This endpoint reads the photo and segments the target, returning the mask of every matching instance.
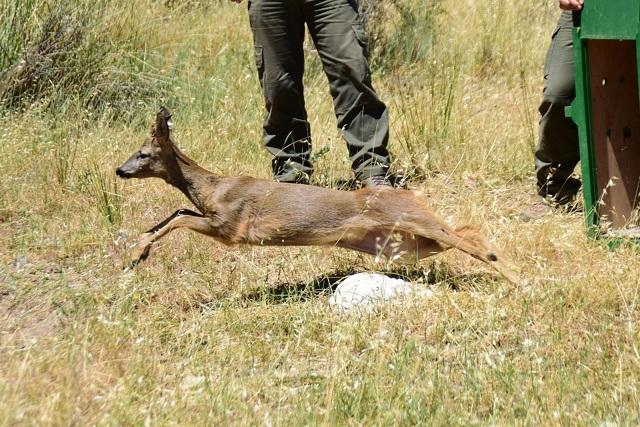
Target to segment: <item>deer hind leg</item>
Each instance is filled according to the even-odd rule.
[[[131,268],[148,257],[152,245],[171,231],[180,228],[188,228],[199,233],[213,236],[215,233],[215,229],[211,224],[210,219],[199,213],[185,209],[180,209],[164,220],[154,226],[141,236],[133,249],[131,257]]]
[[[405,236],[402,241],[402,245],[396,256],[398,260],[408,263],[416,263],[420,260],[437,254],[446,251],[452,247],[443,244],[437,240],[413,234],[403,233]]]
[[[425,224],[424,221],[402,221],[399,228],[421,237],[435,241],[442,246],[444,250],[452,247],[460,250],[486,263],[512,283],[517,284],[521,281],[514,271],[510,261],[496,250],[489,242],[488,239],[473,227],[465,226],[455,230],[441,223],[431,221]]]

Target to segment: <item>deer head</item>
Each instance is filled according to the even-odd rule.
[[[165,107],[161,107],[160,111],[157,113],[155,122],[152,127],[150,136],[144,142],[138,151],[116,169],[116,174],[120,177],[125,179],[132,178],[144,178],[155,177],[167,180],[171,171],[175,169],[176,159],[176,155],[173,144],[170,139],[171,121],[171,115]]]

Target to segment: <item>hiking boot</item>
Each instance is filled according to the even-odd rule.
[[[289,159],[284,160],[280,158],[274,158],[272,161],[272,170],[275,181],[285,183],[309,184],[310,178],[313,171],[313,168],[310,162],[303,158],[299,158],[295,160]]]
[[[583,211],[582,204],[582,198],[578,196],[581,188],[581,181],[576,178],[570,177],[561,182],[551,179],[538,188],[539,200],[526,206],[516,214],[517,219],[522,222],[528,222],[536,220],[555,211],[558,211],[570,214],[573,213],[579,213]]]
[[[570,177],[561,182],[551,179],[538,188],[538,194],[546,204],[555,208],[576,205],[577,199],[577,195],[581,187],[581,181],[576,178]]]
[[[302,171],[296,169],[292,169],[285,173],[281,173],[274,177],[275,181],[283,183],[309,184],[309,174]]]
[[[381,187],[403,188],[407,189],[408,176],[400,174],[388,173],[384,175],[373,175],[360,181],[361,187],[369,188],[378,187],[383,186]]]
[[[367,178],[362,181],[362,186],[366,188],[382,187],[386,187],[393,188],[394,186],[391,180],[388,176],[384,175],[379,175],[377,176],[371,176]]]
[[[545,204],[551,209],[562,211],[566,213],[579,213],[583,212],[582,198],[575,195],[573,197],[566,199],[558,198],[550,196],[544,197],[541,196],[541,203]]]

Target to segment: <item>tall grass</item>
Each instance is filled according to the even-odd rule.
[[[4,70],[17,63],[26,43],[28,43],[32,36],[33,28],[29,25],[38,2],[37,0],[16,1],[14,0],[3,0],[0,3],[0,9],[3,19],[3,24],[0,30],[0,70]]]
[[[102,217],[111,225],[119,225],[122,220],[122,200],[123,196],[120,192],[118,183],[112,171],[104,172],[98,164],[94,164],[88,172],[88,181],[90,182],[92,195],[95,201],[95,206]]]
[[[384,73],[400,67],[412,66],[423,62],[429,58],[437,32],[435,26],[435,19],[438,13],[441,13],[441,0],[428,0],[420,3],[397,0],[382,2],[371,0],[365,1],[360,4],[366,18],[366,27],[370,44],[372,67],[378,71]]]
[[[155,245],[149,259],[132,272],[124,269],[137,235],[189,202],[160,180],[117,181],[112,171],[146,139],[153,116],[162,102],[174,113],[174,137],[179,147],[207,168],[224,175],[244,174],[270,178],[269,159],[261,147],[263,102],[254,66],[246,3],[185,1],[1,1],[2,88],[0,133],[0,425],[257,425],[389,425],[393,424],[462,425],[636,425],[639,418],[639,286],[637,249],[627,245],[611,253],[603,243],[587,240],[581,215],[549,214],[528,222],[518,221],[518,212],[534,201],[531,156],[544,55],[558,12],[553,2],[538,1],[515,4],[500,0],[419,2],[406,0],[376,2],[368,23],[373,43],[374,85],[391,110],[391,147],[397,167],[415,172],[409,186],[423,192],[430,205],[451,225],[477,223],[522,270],[523,288],[513,288],[471,258],[452,252],[404,269],[382,265],[365,256],[334,248],[224,247],[199,235],[178,231]],[[331,311],[326,299],[340,278],[361,270],[400,275],[434,291],[434,297],[400,307],[382,307],[367,317],[341,316]],[[315,184],[332,185],[351,176],[347,152],[336,128],[332,101],[315,51],[307,44],[306,102],[314,135]],[[62,41],[64,49],[37,54],[44,41]],[[17,76],[37,76],[20,92]]]

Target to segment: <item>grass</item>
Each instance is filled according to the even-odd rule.
[[[143,80],[144,86],[121,97],[94,97],[71,81],[61,89],[0,111],[0,351],[0,425],[328,424],[351,425],[377,424],[636,425],[639,420],[638,251],[629,245],[611,253],[603,242],[587,240],[582,216],[556,213],[528,222],[519,222],[517,213],[533,199],[532,154],[545,50],[558,12],[552,2],[532,2],[515,7],[503,1],[430,3],[429,34],[386,32],[390,45],[418,43],[419,50],[409,46],[397,59],[379,50],[373,84],[391,108],[392,148],[397,168],[417,172],[411,186],[423,190],[440,216],[452,224],[478,223],[519,266],[529,287],[517,289],[462,253],[449,252],[415,267],[386,269],[368,257],[340,249],[224,247],[204,237],[180,231],[160,242],[147,262],[134,271],[123,270],[137,235],[176,209],[189,206],[185,198],[158,180],[115,182],[113,171],[143,142],[156,109],[163,102],[174,112],[175,140],[184,151],[214,172],[269,177],[269,159],[260,145],[263,105],[253,63],[252,45],[245,7],[227,3],[137,1],[98,6],[125,27],[96,18],[85,39],[110,52],[107,72],[91,78],[122,77],[113,83]],[[386,307],[367,317],[338,316],[328,308],[328,296],[339,278],[358,271],[382,271],[403,276],[434,290],[434,297],[402,308]],[[351,177],[346,149],[337,131],[325,79],[312,49],[307,49],[306,95],[317,155],[315,184],[330,186]],[[37,40],[38,14],[20,15],[32,19],[28,40]],[[405,13],[412,13],[411,5],[390,1]],[[12,39],[3,21],[0,40]],[[10,61],[20,61],[15,47]]]

